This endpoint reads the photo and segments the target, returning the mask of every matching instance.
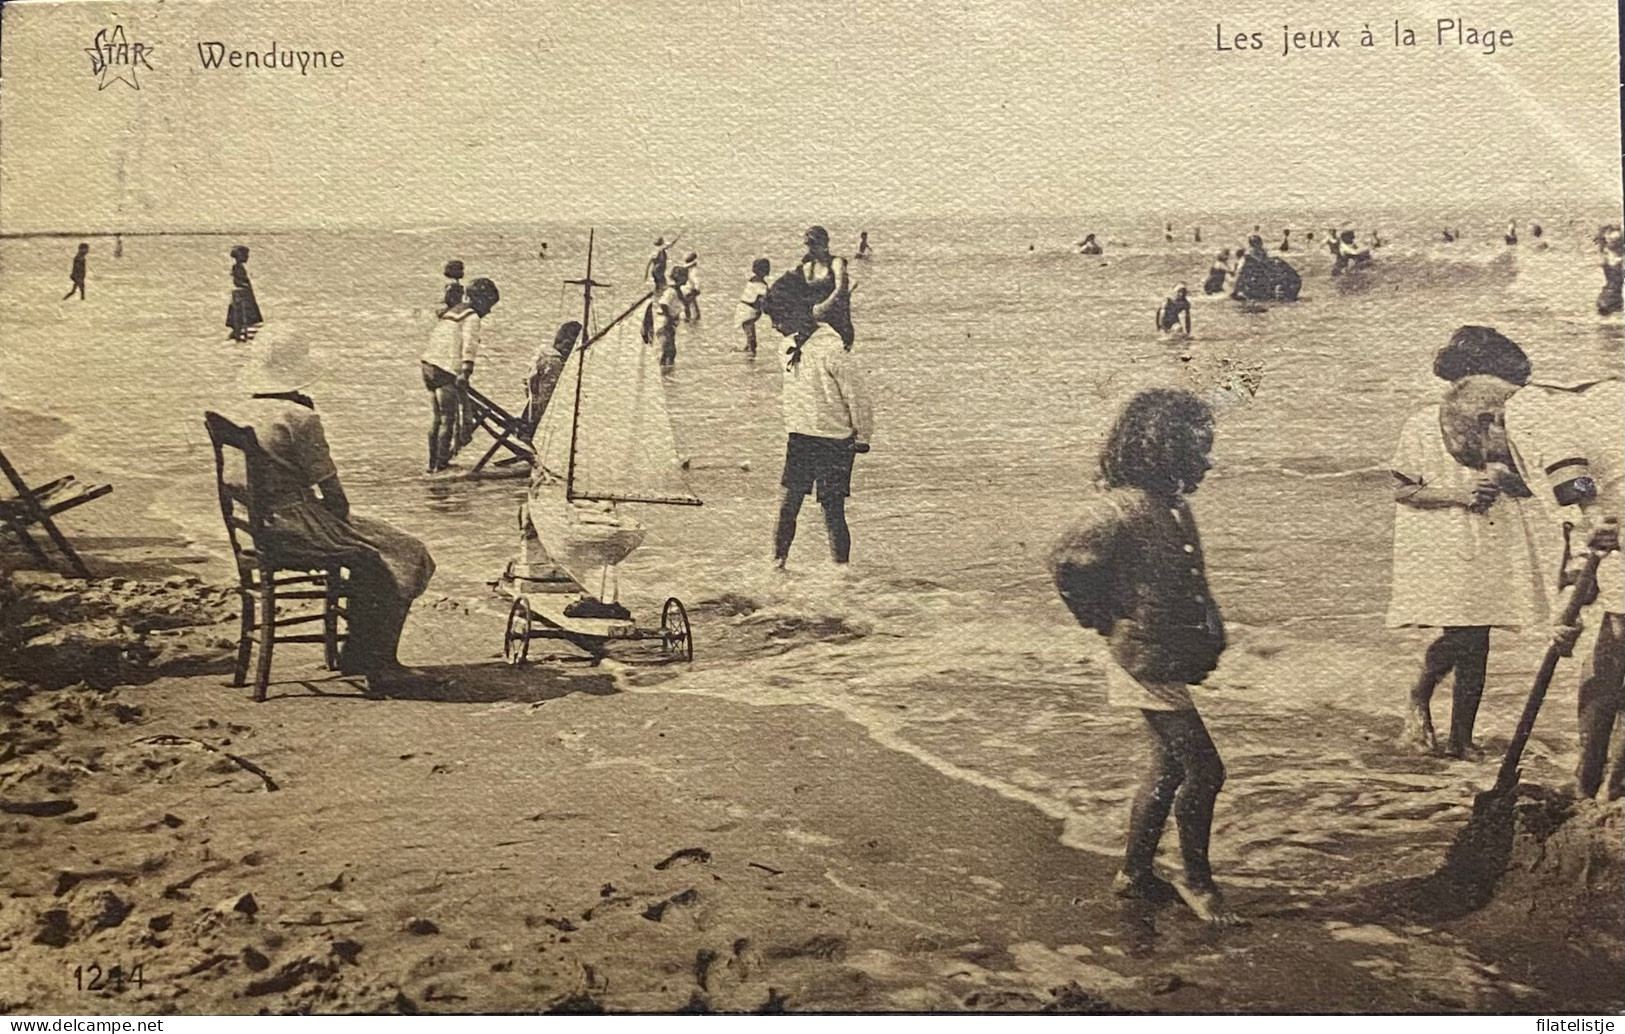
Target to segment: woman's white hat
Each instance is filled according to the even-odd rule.
[[[284,323],[262,325],[253,339],[244,365],[239,373],[238,386],[246,394],[266,394],[305,390],[320,379],[320,372],[310,357],[307,342],[297,329]]]

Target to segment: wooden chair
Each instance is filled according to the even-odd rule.
[[[0,498],[0,519],[30,553],[48,569],[52,562],[44,547],[32,536],[32,525],[39,525],[64,559],[71,574],[84,580],[91,577],[86,565],[53,521],[61,513],[109,494],[113,486],[82,484],[70,474],[34,488],[28,485],[1,451],[0,466],[15,492],[12,498]]]
[[[237,425],[215,412],[205,412],[205,421],[214,453],[220,507],[237,566],[241,606],[241,628],[233,686],[245,686],[253,647],[258,642],[259,653],[254,682],[254,700],[264,701],[269,683],[273,649],[277,643],[323,643],[325,665],[330,671],[338,667],[339,648],[348,633],[339,631],[340,618],[347,620],[348,583],[345,571],[354,557],[348,554],[322,555],[290,555],[273,550],[266,533],[266,508],[261,495],[268,465],[275,462],[260,448],[253,429]],[[279,614],[279,604],[289,601],[321,601],[320,612],[285,616]],[[280,630],[322,621],[322,633],[284,633]],[[228,457],[235,459],[228,471]]]
[[[470,469],[469,474],[478,474],[495,456],[500,449],[511,454],[491,465],[505,467],[520,463],[530,466],[535,462],[534,450],[530,444],[522,418],[512,414],[470,385],[466,387],[466,399],[476,424],[494,439],[492,445]]]

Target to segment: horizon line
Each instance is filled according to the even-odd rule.
[[[1085,212],[1034,212],[945,210],[872,213],[865,219],[847,216],[807,215],[799,218],[778,213],[748,217],[733,212],[690,216],[687,222],[733,225],[756,223],[773,225],[802,223],[811,220],[832,223],[865,222],[873,224],[960,219],[981,222],[1005,220],[1010,222],[1088,220],[1194,218],[1216,220],[1245,219],[1294,211],[1320,219],[1340,210],[1348,216],[1431,212],[1449,216],[1463,211],[1486,212],[1500,207],[1514,218],[1534,207],[1548,213],[1557,208],[1605,209],[1611,213],[1625,209],[1619,198],[1598,197],[1577,196],[1439,205],[1379,205],[1367,207],[1324,204],[1245,207],[1203,210],[1194,215],[1182,214],[1175,208],[1101,209]],[[91,237],[118,237],[271,235],[320,231],[428,232],[563,225],[576,226],[642,224],[661,228],[667,221],[654,216],[620,215],[604,217],[521,218],[448,223],[436,220],[396,222],[292,223],[238,227],[200,226],[145,227],[140,229],[80,228],[0,229],[0,239]]]

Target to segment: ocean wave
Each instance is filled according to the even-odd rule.
[[[1243,477],[1261,475],[1284,477],[1304,481],[1317,481],[1346,479],[1385,480],[1391,477],[1391,468],[1385,463],[1350,468],[1326,470],[1304,470],[1286,465],[1226,466],[1221,473],[1226,477]]]

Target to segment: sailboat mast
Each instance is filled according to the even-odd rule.
[[[577,368],[571,427],[571,435],[566,477],[566,500],[573,499],[573,479],[577,449],[585,354],[577,356]],[[578,341],[585,345],[590,336],[592,296],[592,265],[595,236],[595,230],[590,228],[585,274],[580,283],[583,289],[583,314]]]

